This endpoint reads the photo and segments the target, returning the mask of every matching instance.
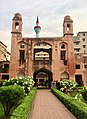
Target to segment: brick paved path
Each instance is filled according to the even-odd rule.
[[[45,90],[45,89],[43,90],[37,90],[37,93],[35,98],[34,109],[33,109],[29,119],[76,119],[71,112],[69,112],[67,108],[49,91],[51,90]]]

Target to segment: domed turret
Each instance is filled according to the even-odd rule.
[[[22,20],[22,15],[20,13],[16,13],[13,18],[15,20]]]
[[[68,15],[67,14],[64,18],[64,20],[71,20],[70,16]]]
[[[66,35],[73,35],[73,21],[69,15],[67,15],[64,17],[63,28],[63,33],[64,37]]]
[[[15,33],[22,33],[22,15],[19,13],[15,13],[15,14],[12,20],[13,20],[12,27],[12,32]]]
[[[39,20],[37,15],[36,27],[35,25],[34,29],[36,33],[36,38],[38,38],[39,34],[40,30],[41,32],[41,27],[39,25]]]

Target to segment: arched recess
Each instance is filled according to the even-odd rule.
[[[38,42],[38,43],[34,45],[33,58],[34,63],[36,64],[40,64],[40,63],[44,65],[48,64],[50,66],[52,63],[52,46],[49,44],[45,42]]]
[[[17,77],[24,77],[26,75],[22,72],[19,72],[17,75]]]
[[[17,21],[15,24],[15,29],[18,30],[19,28],[19,23]]]
[[[66,72],[64,72],[60,74],[60,80],[68,80],[69,78],[69,74]]]
[[[19,58],[19,66],[24,65],[26,57],[26,43],[24,41],[20,41],[19,43],[18,41],[19,51],[19,56],[18,54]]]
[[[45,84],[47,80],[48,85],[48,88],[51,88],[51,83],[53,79],[52,76],[52,72],[51,71],[44,68],[42,68],[34,72],[33,77],[34,77],[35,85],[36,87],[38,85],[38,81],[43,83],[44,84]],[[37,78],[38,74],[42,74],[44,76],[42,77],[38,77]],[[44,86],[43,84],[42,86]]]
[[[67,59],[68,55],[67,52],[68,48],[67,43],[63,42],[62,42],[58,45],[60,45],[60,60],[63,60],[65,66],[66,64],[67,66],[67,61],[68,57]]]
[[[67,24],[67,32],[71,31],[70,30],[70,24]]]

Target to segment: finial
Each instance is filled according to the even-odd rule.
[[[39,23],[39,20],[37,15],[37,19],[36,23]]]
[[[37,15],[37,19],[36,23],[37,27],[39,24],[39,20]]]

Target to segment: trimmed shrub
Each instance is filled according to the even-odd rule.
[[[82,118],[87,119],[87,104],[84,103],[75,99],[75,98],[69,96],[58,90],[54,88],[51,89],[51,90],[58,99],[71,111],[77,118],[78,119],[84,119]]]
[[[10,113],[11,109],[17,105],[19,100],[23,99],[25,95],[25,93],[22,87],[18,86],[2,86],[4,87],[0,87],[0,100],[2,105],[3,105],[5,116],[8,117]]]
[[[14,110],[12,114],[11,119],[26,119],[27,117],[30,113],[32,108],[32,104],[35,96],[36,90],[36,88],[33,88],[25,98],[21,104],[22,105],[20,105]]]
[[[0,88],[3,84],[3,80],[0,80]]]
[[[83,98],[87,103],[87,88],[85,86],[82,92],[82,96]]]

